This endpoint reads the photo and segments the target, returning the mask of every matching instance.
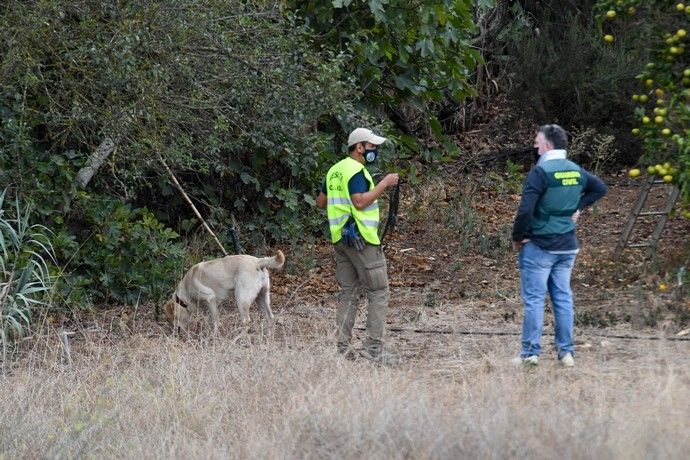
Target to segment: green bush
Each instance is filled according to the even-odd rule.
[[[0,343],[4,360],[13,341],[26,335],[36,310],[47,306],[48,295],[52,288],[54,279],[51,275],[55,262],[48,229],[40,225],[30,223],[28,210],[21,207],[19,201],[15,200],[14,207],[5,205],[6,189],[0,195]]]
[[[65,277],[59,284],[59,294],[66,305],[89,305],[94,302],[115,301],[130,304],[151,299],[156,301],[165,296],[172,290],[182,268],[182,248],[176,241],[178,235],[160,222],[145,208],[133,208],[129,205],[104,197],[80,193],[75,200],[73,214],[69,219],[73,223],[80,222],[81,229],[72,234],[64,226],[54,239],[56,251],[62,260],[68,261]]]

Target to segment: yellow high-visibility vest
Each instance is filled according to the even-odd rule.
[[[332,243],[337,243],[342,237],[342,229],[350,217],[354,218],[361,236],[369,243],[373,245],[380,245],[378,234],[378,229],[380,218],[378,202],[376,201],[363,210],[357,210],[351,200],[348,187],[349,180],[356,174],[362,171],[369,184],[369,190],[374,189],[374,183],[368,170],[360,163],[349,156],[329,168],[326,181],[327,201],[327,212]]]

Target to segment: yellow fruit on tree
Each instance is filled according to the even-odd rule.
[[[645,115],[642,119],[642,123],[645,124],[651,123],[650,122],[650,118],[646,116]]]
[[[653,79],[648,79],[644,82],[647,87],[651,87],[654,83]]]
[[[606,41],[607,43],[611,43],[615,40],[614,39],[613,35],[608,34],[604,36],[604,41]]]
[[[631,131],[632,134],[634,135],[638,135],[640,133],[640,129],[638,128],[633,128]]]
[[[659,173],[665,183],[671,183],[673,180],[673,176],[669,175],[667,171],[665,170],[661,170]]]
[[[660,88],[656,88],[654,92],[657,97],[662,97],[664,95],[664,91]]]
[[[634,6],[632,6],[627,9],[628,15],[634,15],[636,12],[636,8]]]
[[[665,100],[663,99],[657,99],[656,104],[660,106],[665,104]]]
[[[667,110],[664,108],[659,108],[658,113],[658,115],[665,116],[667,115]]]
[[[668,169],[672,166],[670,162],[667,161],[662,164],[662,166],[664,169]]]
[[[651,175],[652,175],[656,174],[657,170],[656,171],[655,167],[650,165],[650,166],[647,167],[647,173]]]
[[[662,134],[665,136],[670,136],[671,134],[671,130],[669,128],[665,128],[662,130]]]
[[[632,168],[634,169],[630,169],[628,173],[629,177],[634,178],[638,177],[641,173],[640,169],[636,168]]]
[[[660,283],[658,287],[660,291],[665,291],[669,288],[668,287],[666,284],[662,283]]]
[[[690,69],[685,69],[683,72],[683,76],[688,77],[690,77]]]
[[[640,97],[639,95],[635,94],[633,94],[632,97],[632,101],[635,102],[639,101]]]
[[[681,28],[682,29],[678,29],[678,31],[676,33],[677,36],[681,38],[685,37],[687,34],[686,30]]]
[[[646,95],[640,95],[639,98],[640,102],[646,103],[649,99],[650,98]]]
[[[660,115],[657,115],[654,119],[655,123],[660,124],[664,122],[664,117]]]
[[[677,11],[682,12],[680,11],[685,11],[686,6],[682,3],[678,3],[676,6]]]
[[[606,16],[607,18],[611,19],[616,17],[616,11],[612,10],[608,10],[610,11],[607,11]]]

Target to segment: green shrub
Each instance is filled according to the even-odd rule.
[[[149,300],[158,300],[167,295],[173,288],[181,269],[183,252],[181,246],[175,242],[178,236],[175,232],[158,221],[152,213],[145,208],[137,208],[102,196],[80,193],[75,200],[73,214],[69,219],[73,223],[78,222],[83,226],[72,235],[64,226],[54,240],[56,251],[62,260],[69,261],[64,280],[60,284],[60,295],[66,305],[89,305],[93,302],[116,301],[129,304]]]
[[[0,341],[4,360],[13,340],[24,337],[31,324],[35,311],[48,305],[47,298],[55,280],[51,275],[55,262],[48,229],[40,225],[30,223],[28,210],[21,207],[19,201],[15,200],[14,207],[5,206],[6,189],[0,195]]]

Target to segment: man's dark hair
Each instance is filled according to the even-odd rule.
[[[542,133],[547,141],[554,145],[554,149],[567,149],[568,143],[568,137],[567,133],[563,128],[556,124],[547,124],[540,127],[538,131]]]

